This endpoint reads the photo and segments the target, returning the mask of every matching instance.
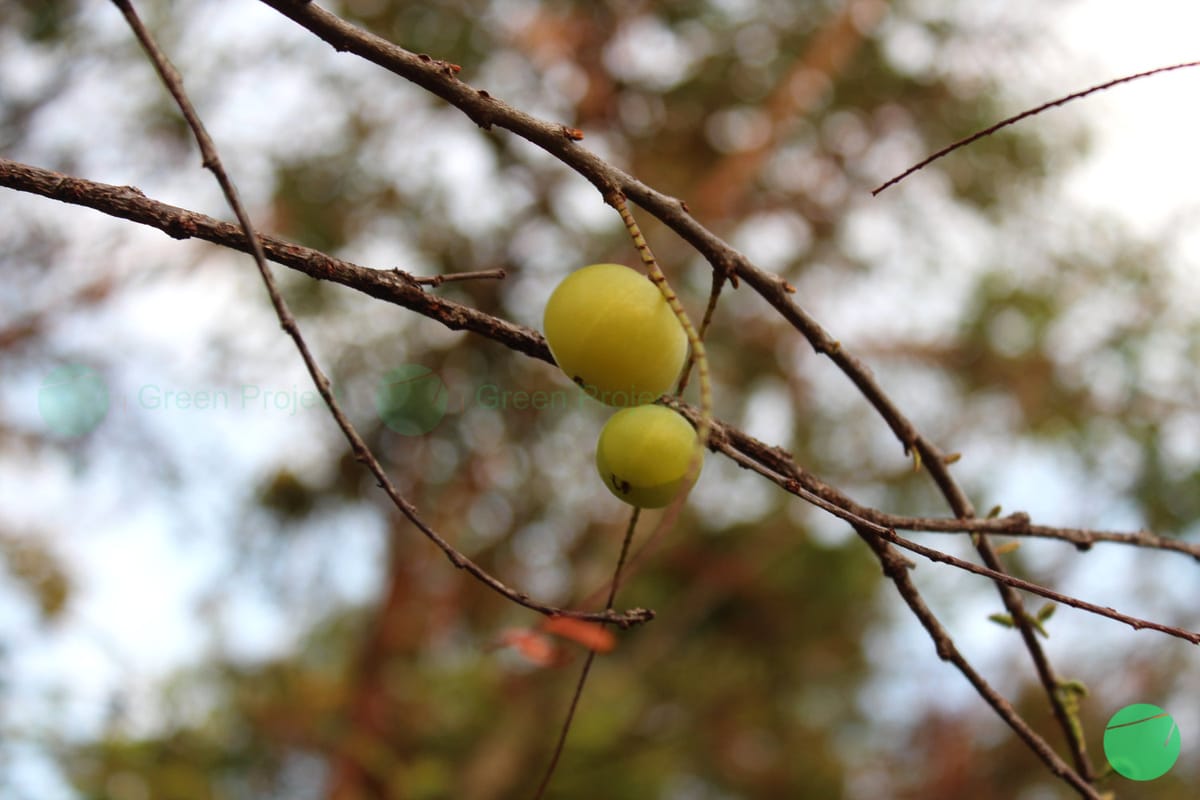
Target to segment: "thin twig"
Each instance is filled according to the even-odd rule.
[[[589,649],[580,675],[576,684],[572,698],[551,759],[535,794],[534,800],[542,798],[554,773],[564,748],[582,692],[596,654],[595,650]],[[640,512],[640,508],[634,507],[629,520],[620,551],[611,580],[605,607],[610,611],[613,606],[631,541],[636,527]]]
[[[257,238],[269,259],[316,279],[330,281],[421,314],[439,322],[451,330],[467,330],[497,342],[515,351],[552,364],[553,359],[542,335],[535,331],[424,290],[413,275],[394,269],[372,269],[332,257],[324,253],[260,233]],[[241,227],[149,198],[135,187],[100,183],[5,159],[0,156],[0,185],[67,203],[87,207],[109,215],[155,228],[176,239],[196,238],[238,251],[252,252]]]
[[[925,603],[908,573],[911,564],[885,540],[865,531],[857,530],[860,536],[876,554],[886,576],[890,578],[910,609],[928,633],[940,658],[953,664],[972,685],[977,692],[1047,766],[1052,772],[1077,790],[1086,800],[1102,800],[1101,796],[1085,779],[1062,760],[1041,736],[1030,727],[1007,700],[988,683],[984,677],[975,670],[954,644],[952,639]]]
[[[709,449],[726,455],[744,468],[753,469],[755,464],[766,468],[757,472],[790,493],[852,524],[866,521],[883,529],[939,533],[988,533],[1009,536],[1054,539],[1069,543],[1082,551],[1090,550],[1095,544],[1104,542],[1177,552],[1200,561],[1200,544],[1154,534],[1148,531],[1118,532],[1034,525],[1026,512],[1015,512],[1004,517],[988,518],[913,517],[883,512],[861,504],[839,489],[821,480],[797,463],[791,453],[781,447],[772,447],[728,423],[714,417]],[[695,423],[699,412],[682,401],[672,401],[671,405]],[[814,502],[809,496],[814,496],[824,502]]]
[[[723,440],[716,429],[710,447],[724,453],[737,463],[771,480],[793,494],[848,522],[861,534],[876,536],[932,560],[989,578],[998,585],[1024,590],[1058,602],[1130,625],[1136,630],[1146,628],[1152,629],[1200,645],[1200,634],[1123,614],[1110,607],[1104,607],[1071,597],[1011,575],[990,565],[980,566],[901,537],[894,531],[867,520],[830,502],[800,486],[799,482],[749,458]]]
[[[351,445],[357,459],[366,465],[395,506],[428,538],[440,548],[454,566],[467,572],[485,585],[516,603],[546,615],[560,614],[600,622],[612,622],[625,626],[645,622],[653,617],[653,613],[643,609],[635,609],[624,614],[615,614],[611,609],[599,614],[559,609],[533,600],[526,594],[510,588],[460,552],[419,517],[415,508],[401,495],[369,448],[345,415],[333,394],[330,383],[317,364],[267,266],[262,244],[237,193],[236,188],[224,169],[216,149],[185,92],[178,74],[155,43],[128,0],[113,0],[125,17],[187,121],[200,147],[203,166],[213,172],[238,220],[282,327],[293,340],[319,393],[327,404],[332,415]]]
[[[1125,83],[1167,72],[1200,66],[1200,61],[1192,61],[1157,68],[1125,76],[1072,93],[1019,113],[953,143],[941,149],[872,190],[872,195],[877,195],[937,160],[960,148],[992,134],[1003,128],[1052,108]]]
[[[468,330],[531,357],[553,364],[553,358],[539,332],[419,289],[416,277],[395,271],[368,268],[260,233],[258,237],[269,260],[314,278],[333,282],[424,315],[454,330]],[[1017,512],[997,518],[914,517],[890,514],[863,506],[804,470],[783,450],[767,445],[716,419],[713,423],[744,454],[765,464],[777,463],[782,456],[791,464],[789,470],[807,489],[864,519],[889,528],[938,533],[988,533],[1062,540],[1083,551],[1105,542],[1181,553],[1200,561],[1200,544],[1147,531],[1120,532],[1034,524],[1027,513]],[[251,249],[238,226],[146,197],[137,188],[96,182],[9,160],[0,157],[0,186],[88,208],[154,228],[176,239],[195,238],[246,253]],[[698,412],[685,404],[674,404],[698,425]]]
[[[950,555],[942,551],[921,545],[893,533],[882,538],[905,549],[923,556],[932,561],[944,563],[990,579],[997,585],[1012,589],[1018,589],[1042,596],[1048,599],[1124,623],[1136,630],[1151,629],[1200,646],[1200,632],[1195,632],[1123,614],[1110,607],[1104,607],[1063,594],[990,567],[977,565]],[[866,531],[872,535],[878,535],[871,531]]]
[[[918,463],[923,463],[957,518],[965,520],[974,517],[974,509],[948,470],[948,460],[938,448],[926,440],[898,410],[861,363],[844,353],[839,346],[833,355],[845,360],[847,372],[868,398],[877,397],[873,403],[882,415],[893,414],[893,430],[906,432],[910,439],[900,438],[918,458]],[[1034,632],[1030,618],[1024,610],[1021,598],[1014,590],[1009,581],[997,579],[995,585],[1029,653],[1056,719],[1062,728],[1076,766],[1086,780],[1092,780],[1093,772],[1083,740],[1079,737],[1077,727],[1071,724],[1070,712],[1057,688],[1058,680]],[[1008,577],[987,536],[976,532],[971,539],[991,575]],[[794,480],[783,485],[788,490],[803,497],[797,490]],[[786,460],[794,464],[789,455]]]
[[[703,341],[714,316],[716,307],[723,287],[729,277],[715,270],[712,273],[710,293],[698,333],[698,338]],[[682,397],[688,384],[692,369],[696,362],[695,352],[689,352],[688,360],[681,375],[675,392],[676,396]]]
[[[838,343],[788,296],[790,288],[782,278],[766,273],[690,217],[683,202],[662,194],[602,161],[599,157],[576,144],[580,137],[563,126],[542,122],[458,81],[454,65],[408,52],[359,30],[311,4],[294,0],[263,0],[330,42],[336,49],[352,51],[415,82],[460,108],[482,127],[505,127],[555,155],[593,183],[604,197],[625,195],[660,219],[707,258],[717,272],[744,279],[821,353],[831,358],[887,422],[907,451],[924,464],[956,516],[968,520],[974,513],[970,503],[946,468],[946,459],[938,448],[923,438],[879,386],[864,364],[844,351]],[[979,545],[986,562],[996,559],[982,534]],[[964,660],[961,670],[979,688]],[[257,239],[250,234],[249,240],[257,246]],[[1018,623],[1025,618],[1015,614]]]

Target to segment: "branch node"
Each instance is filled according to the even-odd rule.
[[[170,220],[162,229],[169,237],[179,240],[191,238],[197,234],[197,227],[188,217],[179,217]]]

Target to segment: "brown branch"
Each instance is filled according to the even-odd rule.
[[[421,314],[455,330],[468,330],[526,355],[553,364],[553,359],[540,333],[451,300],[441,298],[420,289],[421,282],[435,284],[438,277],[453,279],[454,275],[417,278],[398,270],[381,270],[361,266],[262,233],[258,237],[268,259],[319,280],[327,280]],[[723,422],[713,423],[739,452],[798,480],[804,488],[852,515],[846,522],[866,521],[886,528],[941,533],[985,533],[1056,539],[1072,543],[1082,551],[1100,542],[1110,542],[1183,553],[1200,561],[1200,545],[1143,531],[1128,533],[1035,525],[1023,511],[996,519],[916,517],[889,514],[862,505],[799,466],[788,452],[768,445]],[[244,252],[250,249],[238,226],[148,198],[134,187],[100,183],[0,158],[0,186],[86,207],[161,230],[176,239],[194,238]],[[700,418],[685,404],[673,404],[697,425]]]
[[[1187,641],[1192,644],[1200,644],[1200,633],[1186,630],[1123,614],[1110,607],[1104,607],[1065,595],[990,567],[981,566],[962,560],[936,549],[926,547],[893,533],[882,538],[905,549],[919,554],[932,561],[945,563],[966,571],[989,578],[997,585],[1010,589],[1018,589],[1042,596],[1048,599],[1121,622],[1136,630],[1151,629]]]
[[[113,0],[127,20],[183,114],[194,134],[202,153],[203,165],[214,173],[240,224],[243,243],[247,243],[284,331],[292,338],[318,391],[328,406],[335,421],[349,442],[357,459],[365,465],[377,479],[378,484],[404,516],[441,550],[456,568],[464,570],[488,587],[516,603],[546,615],[565,615],[583,619],[617,623],[623,627],[648,621],[654,613],[641,608],[617,615],[610,609],[600,614],[560,609],[533,600],[526,594],[510,588],[459,551],[421,519],[415,507],[401,495],[367,445],[341,409],[333,394],[330,382],[321,370],[302,335],[267,266],[265,252],[232,182],[225,172],[216,149],[185,92],[178,74],[159,49],[127,0]]]
[[[717,445],[709,448],[724,453],[745,468],[753,469],[749,461],[768,468],[763,474],[785,490],[809,502],[809,494],[824,502],[813,504],[852,524],[870,523],[869,528],[939,533],[988,533],[1012,536],[1054,539],[1070,543],[1083,552],[1098,543],[1107,542],[1182,553],[1200,561],[1200,545],[1143,531],[1129,533],[1034,525],[1027,513],[1018,511],[1004,517],[983,518],[913,517],[883,512],[861,504],[837,488],[821,480],[796,462],[794,456],[783,448],[773,447],[718,419],[714,419],[712,436]],[[698,418],[698,410],[678,400],[670,404],[695,423]],[[828,505],[836,507],[839,511],[831,510]]]
[[[318,251],[262,234],[257,237],[268,259],[317,279],[334,282],[427,316],[454,330],[467,330],[482,335],[511,349],[553,364],[553,359],[540,333],[422,290],[417,278],[399,270],[371,269],[329,256]],[[100,183],[0,158],[0,185],[67,203],[87,207],[109,215],[155,228],[176,239],[195,238],[242,252],[251,252],[246,237],[238,226],[205,215],[148,198],[136,187]]]
[[[581,695],[596,655],[595,649],[589,649],[579,677],[562,727],[550,761],[536,792],[534,800],[539,800],[543,797],[557,766],[565,745]],[[622,573],[640,514],[640,509],[635,507],[632,511],[610,582],[605,608],[612,609],[622,577]]]
[[[872,522],[836,505],[803,487],[795,477],[780,473],[746,456],[732,444],[727,434],[731,429],[715,420],[709,443],[710,449],[721,452],[743,467],[762,475],[794,495],[824,509],[850,523],[860,535],[875,536],[936,562],[945,563],[968,572],[990,578],[996,585],[1009,590],[1018,589],[1042,596],[1048,599],[1124,623],[1137,630],[1148,628],[1188,641],[1193,644],[1200,644],[1200,633],[1190,631],[1123,614],[1110,607],[1104,607],[1071,597],[1023,579],[1011,575],[991,564],[980,566],[901,537],[893,530]]]
[[[1094,780],[1094,772],[1086,748],[1057,689],[1059,681],[1039,642],[1031,640],[1033,636],[1032,626],[1025,614],[1022,603],[1014,588],[1021,588],[1061,602],[1065,595],[1007,575],[1000,567],[998,557],[981,534],[976,546],[985,556],[986,569],[898,537],[894,531],[888,531],[882,538],[928,557],[991,578],[1002,593],[1002,598],[1025,642],[1056,719],[1062,728],[1078,772],[1085,784]],[[715,421],[709,447],[725,453],[741,466],[752,469],[770,479],[789,492],[807,500],[813,495],[851,515],[861,514],[885,525],[900,519],[860,506],[838,490],[818,480],[798,466],[791,455],[781,448],[771,448],[738,430]],[[1112,609],[1069,598],[1068,604],[1126,623],[1137,629],[1148,627],[1197,643],[1197,634],[1120,614]],[[860,536],[879,535],[877,528],[855,525]],[[763,463],[774,463],[785,475],[772,471]],[[746,457],[743,451],[755,452],[759,460]],[[963,525],[975,520],[958,519],[952,522]],[[694,419],[695,410],[679,407]]]
[[[925,628],[933,641],[938,657],[953,664],[973,686],[977,692],[1049,768],[1051,772],[1075,788],[1081,796],[1090,800],[1102,800],[1102,796],[1091,786],[1090,782],[1064,762],[1045,741],[1026,723],[1003,695],[996,691],[971,665],[955,646],[951,638],[925,603],[908,574],[910,564],[885,540],[865,531],[859,530],[859,535],[872,549],[881,563],[885,575],[890,578],[910,609]]]
[[[1056,99],[1019,113],[944,147],[872,190],[872,195],[877,195],[937,160],[958,149],[990,135],[1001,129],[1038,114],[1044,111],[1119,85],[1162,73],[1200,66],[1200,61],[1191,61],[1157,68],[1121,77]]]
[[[815,351],[828,356],[851,380],[882,417],[909,453],[915,448],[957,516],[973,516],[972,506],[946,470],[944,454],[921,436],[881,388],[865,364],[849,353],[792,299],[793,288],[782,277],[765,272],[693,218],[682,201],[663,194],[613,166],[565,135],[563,126],[539,120],[458,79],[454,66],[428,56],[418,55],[348,23],[313,4],[296,0],[262,0],[332,45],[338,51],[350,51],[422,87],[455,106],[483,128],[505,128],[545,150],[595,185],[604,198],[624,195],[648,211],[701,253],[720,274],[742,278],[808,340]]]
[[[1135,532],[1118,532],[1032,524],[1027,512],[1015,512],[1004,517],[989,519],[967,519],[928,518],[886,515],[891,527],[921,532],[970,533],[989,533],[1025,537],[1054,539],[1073,543],[1079,551],[1087,551],[1100,542],[1116,543],[1151,549],[1157,549],[1182,553],[1200,561],[1200,544],[1192,543],[1142,530]]]
[[[542,122],[458,80],[456,66],[422,55],[416,55],[346,24],[331,14],[299,0],[263,0],[341,50],[348,50],[392,70],[455,105],[485,129],[494,126],[507,128],[551,153],[593,183],[604,197],[624,194],[660,219],[705,256],[719,274],[744,279],[809,341],[815,351],[828,356],[851,380],[882,417],[918,464],[924,464],[957,517],[965,519],[974,516],[971,505],[946,468],[947,460],[937,447],[923,438],[878,385],[867,366],[847,352],[822,327],[788,297],[791,288],[781,278],[762,271],[689,216],[685,204],[660,193],[602,161],[598,156],[575,144],[583,134],[563,126]],[[977,546],[988,568],[973,567],[992,577],[1010,610],[1020,611],[1020,598],[1010,588],[1014,579],[1004,575],[985,535],[977,536]],[[1013,613],[1036,663],[1041,664],[1038,644],[1022,613]],[[258,245],[258,238],[250,236],[251,245]],[[1051,702],[1058,702],[1053,692]]]

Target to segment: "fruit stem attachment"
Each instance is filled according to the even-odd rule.
[[[655,284],[684,329],[692,351],[691,360],[695,362],[699,376],[701,417],[696,432],[702,448],[706,445],[711,428],[712,408],[712,393],[709,366],[703,341],[661,269],[629,208],[624,194],[614,192],[609,199],[610,204],[617,210],[631,237],[651,281]],[[693,469],[698,469],[699,464],[694,462]]]

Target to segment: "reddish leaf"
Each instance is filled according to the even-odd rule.
[[[500,645],[510,647],[516,650],[530,662],[536,666],[547,667],[558,663],[559,654],[556,645],[547,637],[534,631],[526,629],[510,629],[502,633],[499,638]]]
[[[541,627],[544,631],[573,641],[599,653],[607,653],[615,647],[616,639],[613,633],[599,624],[564,616],[548,617],[543,623]]]

